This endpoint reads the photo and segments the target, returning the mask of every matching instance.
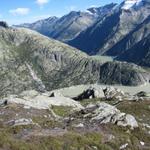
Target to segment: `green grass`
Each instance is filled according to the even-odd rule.
[[[72,107],[64,106],[52,106],[52,109],[56,115],[63,117],[64,117],[68,116],[71,112],[73,108]]]
[[[20,138],[15,138],[15,134],[9,131],[11,130],[4,129],[4,130],[0,132],[0,148],[2,148],[4,150],[86,150],[90,150],[94,147],[96,147],[101,150],[110,150],[110,149],[107,145],[103,144],[102,143],[100,134],[95,132],[91,133],[82,134],[73,132],[73,131],[66,134],[62,136],[46,137],[37,137],[33,136],[29,139],[28,140],[24,140]]]
[[[140,146],[140,141],[143,141],[146,145],[150,144],[149,141],[150,141],[150,137],[147,132],[146,132],[140,128],[140,127],[133,130],[129,130],[131,129],[127,127],[119,127],[115,125],[108,125],[107,130],[113,135],[114,135],[115,138],[113,140],[106,143],[108,145],[113,149],[116,150],[118,150],[120,146],[126,144],[124,143],[128,143],[128,150],[144,150]]]
[[[83,106],[87,106],[89,104],[97,104],[95,103],[99,102],[103,100],[99,98],[95,98],[93,99],[85,99],[80,102]]]
[[[121,103],[116,107],[123,112],[130,114],[132,114],[139,122],[144,123],[150,123],[150,117],[149,119],[150,111],[150,101],[149,101],[143,100],[145,101],[134,102],[126,101]]]
[[[17,134],[21,133],[21,130],[26,128],[31,130],[33,128],[24,126],[20,127],[17,127],[3,128],[0,133],[0,148],[4,150],[94,150],[95,147],[99,150],[118,150],[120,146],[126,143],[128,143],[128,150],[141,150],[139,146],[140,146],[140,141],[143,141],[148,144],[150,140],[150,137],[144,133],[142,129],[138,128],[132,131],[129,128],[119,127],[111,124],[104,127],[104,130],[107,130],[108,133],[114,135],[115,138],[109,141],[105,141],[103,140],[104,138],[100,131],[96,132],[97,131],[80,133],[72,130],[61,136],[59,135],[45,137],[37,136],[33,136],[25,140],[16,136]]]
[[[49,118],[45,118],[41,116],[42,117],[32,117],[33,122],[38,124],[39,125],[41,126],[39,127],[46,128],[50,128],[61,127],[62,125],[62,123]]]
[[[0,148],[2,148],[4,150],[27,150],[27,149],[29,150],[36,149],[35,145],[34,145],[31,143],[26,142],[22,140],[16,139],[14,138],[12,134],[7,131],[9,130],[2,129],[4,130],[0,132]]]

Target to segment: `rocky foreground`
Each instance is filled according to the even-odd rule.
[[[123,92],[122,90],[111,87],[97,89],[90,87],[88,89],[73,97],[65,97],[59,90],[42,93],[35,91],[25,91],[17,95],[11,95],[1,99],[0,102],[0,149],[7,150],[29,150],[27,149],[35,150],[39,149],[40,150],[75,150],[79,149],[94,150],[120,150],[124,149],[133,150],[148,150],[150,147],[150,120],[149,116],[150,112],[150,94],[142,91],[134,95]]]

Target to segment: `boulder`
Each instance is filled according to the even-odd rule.
[[[85,99],[90,99],[95,98],[94,91],[93,89],[88,89],[86,90],[82,93],[76,97],[72,98],[77,101],[81,101]]]
[[[85,99],[99,98],[105,97],[104,96],[102,89],[90,88],[92,87],[89,88],[82,93],[75,97],[73,99],[77,101],[81,101]]]
[[[103,89],[104,94],[106,99],[108,100],[115,99],[122,100],[122,99],[125,95],[125,94],[122,90],[112,87],[105,87],[107,88]]]
[[[135,117],[129,114],[127,114],[123,116],[122,120],[117,121],[117,125],[122,126],[131,126],[132,130],[133,129],[138,127],[138,124],[135,118],[133,118]]]
[[[148,94],[146,92],[142,91],[138,93],[135,95],[138,97],[148,97]]]
[[[0,106],[3,106],[7,105],[8,101],[7,103],[7,100],[0,100]]]
[[[21,119],[13,120],[9,121],[8,124],[8,125],[15,126],[29,125],[30,125],[34,124],[32,120],[33,119],[28,118],[30,119],[22,118]]]

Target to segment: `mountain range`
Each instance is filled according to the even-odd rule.
[[[127,0],[116,7],[112,13],[102,19],[101,19],[79,35],[79,36],[72,40],[68,42],[71,45],[91,55],[95,54],[102,55],[107,55],[115,57],[117,57],[117,59],[121,58],[123,58],[119,60],[124,60],[133,62],[142,65],[150,66],[148,61],[145,58],[147,54],[149,50],[149,44],[150,46],[149,40],[146,40],[147,44],[140,44],[140,49],[136,50],[135,49],[139,43],[142,43],[143,40],[147,39],[150,33],[150,25],[149,27],[150,19],[150,2],[146,0],[138,1],[132,1],[132,5],[126,5],[128,4],[130,0]],[[136,59],[139,57],[147,62],[143,63]],[[132,58],[128,58],[129,55],[130,55],[134,56]],[[143,53],[142,57],[137,55],[141,54],[139,53]],[[130,53],[127,57],[126,55],[127,53]],[[134,54],[131,52],[134,51]],[[127,51],[129,52],[124,52]],[[122,59],[125,58],[127,59]]]
[[[66,43],[90,55],[105,55],[112,56],[121,61],[127,61],[135,63],[139,65],[150,66],[149,59],[149,39],[148,41],[150,30],[149,26],[150,16],[150,0],[125,0],[120,4],[116,4],[112,3],[105,6],[99,7],[88,8],[85,12],[78,12],[74,11],[60,18],[55,17],[51,17],[47,19],[38,21],[34,23],[30,24],[24,24],[15,26],[18,27],[24,27],[38,31],[42,34],[55,39]],[[142,42],[146,40],[146,44]],[[136,49],[137,46],[138,48],[140,44],[140,48]],[[138,60],[139,58],[143,60],[140,61]],[[142,54],[140,57],[138,54]]]
[[[0,87],[1,95],[11,93],[15,94],[25,90],[34,89],[41,91],[50,90],[62,87],[66,87],[72,85],[98,83],[111,84],[136,85],[140,85],[150,80],[149,79],[149,74],[147,71],[136,65],[128,63],[114,62],[103,62],[87,55],[79,50],[62,43],[53,39],[51,39],[36,32],[28,29],[22,28],[15,29],[1,24],[0,29],[0,70],[1,68],[0,77]]]
[[[0,65],[1,71],[0,76],[1,81],[0,84],[2,88],[0,92],[5,94],[10,93],[16,93],[28,89],[35,89],[41,91],[50,90],[74,85],[83,84],[100,83],[107,84],[140,85],[150,81],[149,72],[141,67],[140,66],[150,67],[150,4],[149,0],[127,0],[118,5],[112,3],[102,7],[95,8],[95,7],[87,9],[85,12],[73,11],[66,15],[60,18],[55,17],[51,17],[47,19],[41,20],[31,24],[24,24],[10,27],[4,22],[0,22]],[[100,55],[107,55],[113,57],[115,61],[102,61]],[[88,55],[97,55],[92,57]]]
[[[10,26],[4,21],[0,21],[0,150],[74,150],[93,150],[148,150],[150,147],[150,47],[150,0],[126,0],[120,4],[116,4],[112,3],[101,7],[94,7],[90,8],[85,11],[73,11],[66,15],[59,18],[54,16],[31,23],[26,23],[19,25]],[[46,3],[47,1],[37,1],[37,3],[42,2]],[[19,7],[19,11],[23,9]]]
[[[42,34],[60,41],[66,42],[71,40],[73,39],[80,33],[92,25],[96,22],[98,18],[102,18],[110,12],[116,5],[117,4],[112,3],[103,7],[99,7],[97,8],[93,7],[88,9],[85,11],[72,11],[68,14],[60,18],[56,17],[51,17],[47,19],[40,20],[31,24],[27,23],[19,25],[16,25],[16,27],[23,27],[31,29],[39,32]]]

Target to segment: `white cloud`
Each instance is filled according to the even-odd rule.
[[[9,12],[14,15],[25,15],[29,14],[30,10],[29,8],[18,8],[14,9],[9,11]]]
[[[43,5],[48,3],[50,1],[48,0],[36,0],[36,3],[41,6],[43,6]]]

